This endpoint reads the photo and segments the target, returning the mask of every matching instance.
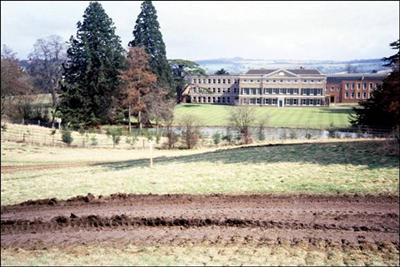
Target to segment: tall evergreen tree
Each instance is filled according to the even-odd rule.
[[[76,38],[71,36],[69,49],[67,51],[67,61],[64,65],[64,80],[61,87],[62,91],[61,99],[59,109],[61,112],[64,123],[69,123],[71,127],[76,128],[82,126],[86,127],[111,122],[111,118],[113,104],[120,94],[120,80],[119,75],[125,64],[124,57],[124,49],[122,48],[120,38],[115,33],[115,27],[112,21],[105,12],[100,3],[96,2],[91,2],[83,14],[83,22],[77,22],[77,29],[78,27]]]
[[[399,138],[400,124],[400,41],[398,40],[390,44],[393,49],[397,50],[397,53],[389,57],[384,59],[387,63],[384,65],[392,67],[392,73],[384,79],[383,84],[378,86],[376,90],[373,91],[370,98],[360,103],[361,108],[354,108],[355,113],[351,119],[352,126],[357,126],[384,129],[393,129],[397,131],[397,135]]]
[[[161,87],[168,88],[169,92],[169,97],[175,96],[174,83],[171,70],[166,55],[166,50],[160,30],[160,26],[157,19],[156,10],[151,1],[144,1],[141,6],[141,11],[137,18],[133,33],[134,39],[129,44],[130,47],[138,47],[143,46],[150,57],[149,61],[152,72],[157,75],[158,83]]]

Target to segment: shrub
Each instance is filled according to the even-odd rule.
[[[297,138],[297,134],[295,130],[291,130],[289,134],[289,138],[292,139],[296,139]]]
[[[126,140],[126,143],[132,145],[130,146],[134,146],[138,140],[138,136],[133,133],[129,136],[127,136],[125,140]]]
[[[97,139],[95,134],[90,137],[91,143],[92,146],[96,146],[98,143]]]
[[[113,143],[113,147],[115,147],[118,143],[119,145],[120,138],[122,134],[122,128],[118,127],[108,127],[106,130],[106,132],[107,136],[111,136],[112,138]]]
[[[168,149],[170,149],[174,148],[175,144],[178,142],[179,136],[178,134],[174,132],[172,128],[167,128],[166,132],[166,136],[168,140],[167,143]]]
[[[264,141],[266,139],[265,136],[264,131],[260,129],[259,128],[258,135],[258,140],[260,141]]]
[[[287,136],[286,131],[283,131],[280,135],[280,139],[283,140],[287,139]]]
[[[239,132],[241,136],[241,140],[246,144],[248,144],[252,143],[251,131],[250,130],[250,125],[254,123],[256,119],[255,109],[253,107],[245,106],[238,106],[240,107],[235,107],[231,113],[229,119],[233,127]]]
[[[66,129],[64,129],[64,131],[63,129],[61,133],[62,135],[62,141],[68,145],[69,147],[72,142],[73,142],[73,138],[70,130]]]
[[[267,115],[266,117],[262,118],[257,121],[258,129],[258,139],[259,141],[263,141],[267,138],[265,138],[264,130],[269,121],[269,116]]]
[[[221,139],[221,134],[219,132],[215,132],[217,133],[214,133],[212,137],[213,139],[214,144],[217,145],[220,143]]]
[[[198,126],[200,123],[199,124],[199,120],[196,116],[190,115],[184,115],[180,120],[180,125],[183,129],[182,133],[182,137],[185,142],[187,148],[190,149],[194,147],[195,147],[199,140],[200,136],[200,131]]]
[[[230,145],[233,141],[233,136],[229,127],[228,127],[226,131],[226,136],[225,134],[222,138],[222,140],[227,141]]]
[[[161,139],[161,135],[162,134],[158,133],[155,135],[156,139],[156,144],[160,144],[159,143]]]

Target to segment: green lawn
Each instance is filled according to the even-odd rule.
[[[354,141],[350,142],[319,143],[223,149],[219,150],[195,150],[155,151],[154,168],[149,168],[148,152],[137,150],[108,150],[113,154],[119,154],[115,162],[105,162],[90,166],[60,167],[43,170],[28,170],[16,172],[3,172],[1,176],[2,193],[1,200],[3,205],[25,201],[29,199],[48,198],[54,197],[64,199],[78,195],[85,195],[89,192],[96,195],[107,195],[118,192],[125,193],[151,193],[156,194],[179,193],[202,194],[222,193],[231,194],[258,193],[295,194],[299,193],[318,194],[356,193],[383,194],[399,194],[399,173],[397,157],[387,155],[380,149],[385,141]],[[46,148],[7,143],[2,143],[2,165],[4,158],[7,165],[35,164],[44,164],[47,158],[49,163],[94,160],[103,160],[96,155],[107,153],[105,150]],[[105,157],[107,161],[112,159]]]
[[[303,107],[299,108],[291,107],[280,108],[274,107],[256,107],[255,106],[258,118],[269,117],[269,122],[268,126],[275,127],[309,128],[322,129],[337,127],[346,127],[350,126],[349,120],[349,116],[352,112],[351,107]],[[192,114],[200,118],[202,126],[225,126],[229,124],[229,114],[237,106],[212,105],[208,104],[181,104],[176,106],[175,111],[176,122],[178,122],[180,117],[185,114]]]

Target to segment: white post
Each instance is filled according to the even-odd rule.
[[[154,167],[153,166],[153,141],[151,141],[153,140],[149,141],[150,153],[150,168]]]

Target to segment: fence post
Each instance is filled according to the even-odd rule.
[[[153,141],[151,141],[153,140],[149,141],[150,153],[150,168],[154,167],[153,166]]]

